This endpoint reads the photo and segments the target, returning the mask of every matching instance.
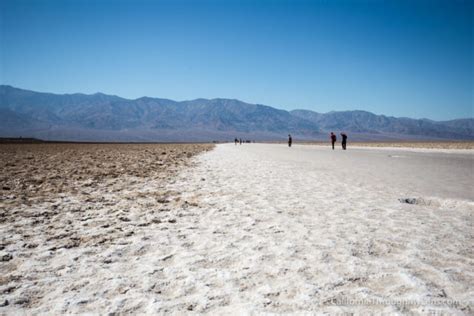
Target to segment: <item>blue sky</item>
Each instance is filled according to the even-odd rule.
[[[236,98],[247,102],[264,104],[286,109],[306,108],[320,112],[360,109],[393,116],[423,117],[440,120],[474,116],[473,91],[473,1],[446,0],[403,1],[331,1],[327,0],[311,1],[146,1],[78,0],[44,1],[1,0],[0,5],[1,12],[0,37],[0,82],[22,88],[57,93],[90,93],[101,92],[131,98],[147,96],[184,100],[199,98]]]

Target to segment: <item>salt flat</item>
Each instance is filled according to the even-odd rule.
[[[396,314],[445,312],[463,315],[471,313],[474,281],[472,228],[474,211],[473,176],[474,156],[472,151],[423,152],[403,150],[367,149],[332,150],[328,147],[301,145],[291,147],[273,144],[224,144],[193,158],[193,167],[184,168],[163,188],[163,182],[145,177],[127,176],[116,178],[114,184],[99,184],[92,190],[87,187],[88,199],[96,198],[95,204],[85,204],[72,194],[36,204],[32,207],[18,206],[8,211],[20,213],[44,212],[54,204],[59,224],[48,222],[59,239],[72,225],[75,234],[94,237],[101,242],[79,244],[74,247],[51,247],[50,241],[36,237],[38,246],[31,252],[15,248],[23,238],[18,231],[31,222],[28,218],[1,226],[2,238],[17,241],[8,244],[3,251],[15,253],[13,259],[4,264],[1,271],[13,270],[3,278],[0,290],[11,303],[0,308],[0,312],[11,313],[26,312],[55,314],[70,313],[180,313],[187,312],[213,313],[294,312],[387,312]],[[401,203],[399,199],[408,199],[416,204]],[[75,223],[75,214],[80,214],[81,222]]]
[[[202,211],[196,216],[194,234],[188,238],[194,242],[193,251],[177,254],[175,260],[180,274],[188,277],[180,286],[192,288],[198,306],[212,306],[214,311],[239,309],[247,311],[294,312],[298,311],[341,312],[345,311],[412,312],[427,313],[432,310],[465,313],[471,312],[468,302],[472,297],[473,272],[472,235],[474,157],[471,153],[430,153],[399,150],[367,149],[332,150],[327,147],[248,144],[236,145],[219,145],[214,151],[199,156],[199,167],[183,174],[180,186],[186,183],[187,199],[193,199],[202,204]],[[378,300],[391,299],[412,300],[411,306],[379,305],[353,306],[332,306],[333,302],[363,298]],[[459,300],[459,306],[444,306],[429,299]],[[423,198],[418,205],[400,203],[399,198]],[[210,297],[220,299],[223,304],[216,304]]]

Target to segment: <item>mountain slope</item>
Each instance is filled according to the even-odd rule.
[[[417,119],[389,117],[382,115],[376,115],[372,113],[364,111],[351,111],[331,112],[323,114],[307,110],[294,110],[290,113],[297,117],[304,118],[318,125],[322,130],[329,131],[344,131],[358,134],[389,135],[403,135],[435,138],[458,139],[470,139],[474,138],[474,119],[464,119],[440,122],[424,119]]]
[[[323,114],[305,110],[286,111],[263,105],[246,103],[238,100],[226,99],[200,99],[179,102],[166,99],[144,97],[134,100],[98,93],[90,95],[80,94],[68,94],[62,95],[35,92],[7,86],[0,86],[0,136],[9,137],[26,136],[48,139],[105,141],[197,141],[226,140],[240,137],[248,139],[269,140],[285,139],[287,134],[291,133],[299,139],[326,139],[326,133],[331,130],[338,131],[343,130],[353,133],[351,139],[358,138],[365,139],[408,138],[444,138],[473,139],[473,119],[439,122],[380,116],[365,111],[332,112]]]

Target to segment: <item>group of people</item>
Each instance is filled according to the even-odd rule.
[[[344,150],[346,150],[347,142],[347,134],[343,133],[341,133],[342,141],[341,143],[343,151]],[[330,133],[330,137],[332,145],[332,147],[333,151],[335,148],[335,144],[337,140],[337,139],[336,135],[332,132]]]
[[[239,144],[242,145],[242,143],[251,143],[256,141],[248,140],[242,140],[242,138],[235,138],[234,141],[235,145]]]
[[[342,138],[342,143],[341,141],[342,149],[346,150],[347,143],[347,139],[348,137],[346,133],[342,132],[340,134]],[[335,144],[337,140],[337,136],[332,132],[330,134],[330,139],[332,146],[333,151],[335,148]],[[235,138],[234,141],[235,145],[240,144],[241,146],[243,142],[249,143],[252,141],[246,140],[242,141],[242,138]],[[291,134],[288,134],[288,146],[291,147],[293,142],[293,140]]]
[[[340,134],[342,138],[342,143],[341,141],[342,149],[345,150],[346,150],[347,143],[347,139],[348,137],[346,133],[342,132]],[[335,144],[337,140],[337,136],[332,132],[330,134],[330,138],[333,151],[335,148]],[[288,146],[291,147],[292,145],[292,137],[290,133],[288,136]]]

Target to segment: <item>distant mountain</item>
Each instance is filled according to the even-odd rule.
[[[357,135],[372,135],[376,139],[378,135],[383,138],[402,138],[457,139],[474,139],[474,118],[438,122],[426,119],[417,119],[389,117],[382,115],[376,115],[372,113],[364,111],[351,111],[331,112],[322,114],[306,110],[294,110],[289,113],[295,116],[306,119],[318,125],[322,130],[329,131],[344,131],[354,133]]]
[[[33,137],[51,140],[98,141],[197,141],[228,140],[237,137],[256,140],[278,140],[285,139],[288,133],[292,133],[295,139],[317,140],[326,139],[328,131],[345,131],[352,134],[350,139],[474,139],[474,122],[473,118],[443,122],[388,117],[361,111],[333,112],[323,114],[305,110],[286,111],[263,105],[246,103],[238,100],[224,99],[200,99],[179,102],[166,99],[144,97],[134,100],[98,93],[90,95],[80,94],[66,94],[62,95],[36,92],[0,85],[0,137]]]

